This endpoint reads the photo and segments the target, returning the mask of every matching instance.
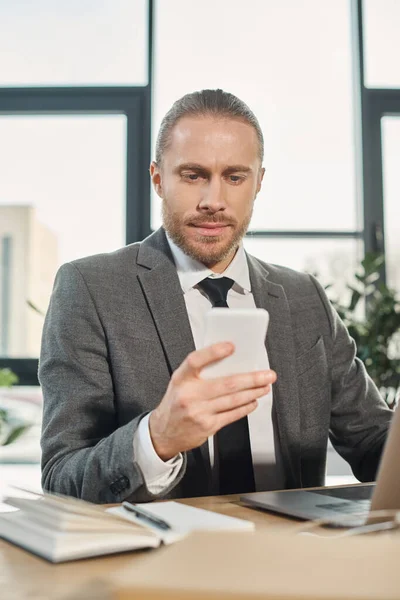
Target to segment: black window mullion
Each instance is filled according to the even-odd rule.
[[[309,230],[310,231],[302,230],[290,230],[286,231],[280,230],[251,230],[247,232],[246,237],[250,238],[252,237],[285,238],[336,238],[340,239],[347,238],[363,238],[363,231],[329,231],[323,230],[319,231]]]
[[[55,114],[67,112],[72,113],[126,113],[137,105],[138,101],[146,95],[148,89],[144,87],[133,87],[131,88],[31,88],[27,89],[13,88],[0,88],[0,114]]]
[[[400,89],[380,89],[366,88],[364,81],[364,48],[363,25],[363,0],[352,0],[353,27],[355,59],[359,67],[358,71],[361,112],[362,150],[362,173],[364,220],[364,236],[365,252],[375,252],[385,254],[384,205],[382,147],[381,120],[383,116],[393,114],[400,115]],[[382,266],[381,273],[381,280],[386,282],[386,269]]]
[[[366,105],[364,128],[364,202],[365,224],[365,244],[366,252],[376,252],[385,253],[384,230],[383,175],[381,131],[381,117],[378,105],[370,94],[368,89],[364,89],[364,93]],[[385,268],[382,271],[382,279],[385,280]]]

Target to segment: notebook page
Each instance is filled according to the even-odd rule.
[[[174,533],[183,536],[193,531],[254,531],[255,526],[252,522],[220,514],[172,501],[156,502],[140,504],[137,505],[150,514],[161,518],[167,522],[172,528]],[[116,508],[106,509],[110,512],[121,516],[135,522],[139,522],[143,525],[144,521],[138,520],[134,515],[121,506]],[[166,544],[176,540],[171,539],[170,532],[164,532],[157,528],[146,523],[146,527],[149,527],[155,531]]]

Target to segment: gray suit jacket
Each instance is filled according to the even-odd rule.
[[[93,256],[65,264],[58,272],[44,328],[39,374],[44,396],[42,440],[42,482],[45,489],[101,503],[152,500],[133,452],[133,436],[142,417],[157,406],[165,393],[171,374],[194,348],[194,344],[183,295],[164,231],[160,229],[141,243],[132,244],[113,253]],[[256,305],[269,311],[270,323],[266,343],[270,364],[279,377],[274,387],[274,409],[287,488],[324,485],[328,434],[339,452],[351,465],[356,476],[363,481],[374,479],[391,415],[360,361],[355,358],[355,346],[319,284],[312,276],[264,263],[248,255],[251,283]],[[205,495],[210,492],[210,466],[207,444],[185,454],[183,466],[176,481],[162,496],[169,497]]]

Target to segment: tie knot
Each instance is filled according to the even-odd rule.
[[[208,297],[214,307],[228,307],[227,300],[227,294],[235,282],[231,279],[226,277],[216,278],[212,278],[208,277],[199,282],[198,287],[203,290]]]

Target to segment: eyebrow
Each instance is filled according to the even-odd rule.
[[[184,163],[179,165],[175,168],[175,172],[179,173],[185,170],[195,171],[200,173],[209,174],[210,170],[203,166],[199,164],[195,163]],[[237,172],[241,172],[248,173],[252,171],[251,167],[243,165],[238,164],[236,165],[231,165],[227,167],[223,170],[223,174],[226,175]]]
[[[252,171],[251,167],[250,167],[243,165],[233,165],[228,167],[224,170],[224,174],[229,174],[235,172],[241,172],[248,173]]]

